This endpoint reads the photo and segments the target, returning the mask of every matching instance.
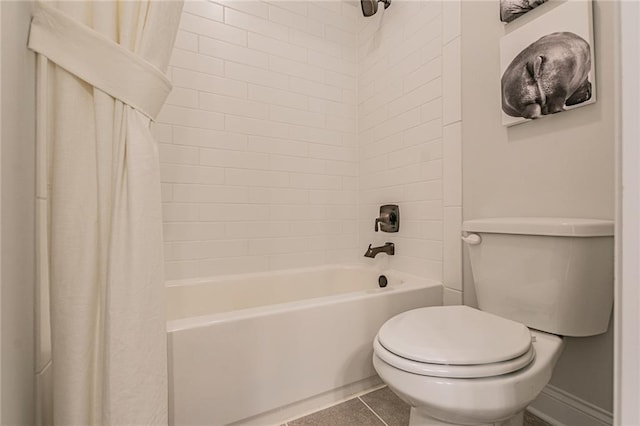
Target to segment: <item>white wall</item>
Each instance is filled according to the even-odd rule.
[[[171,75],[175,88],[154,130],[160,142],[164,199],[167,278],[174,278],[282,269],[312,265],[369,260],[362,257],[367,245],[395,241],[397,251],[388,266],[441,281],[444,277],[449,303],[460,303],[462,288],[459,231],[461,218],[460,107],[460,2],[421,2],[397,0],[382,16],[363,18],[358,2],[187,2],[172,63]],[[401,232],[395,235],[372,232],[379,205],[387,203],[401,204]],[[382,255],[374,263],[389,261]]]
[[[640,84],[637,77],[640,73],[640,5],[632,0],[619,3],[621,50],[623,54],[619,57],[621,64],[621,146],[617,153],[618,169],[618,209],[619,220],[617,229],[618,247],[618,267],[615,315],[616,324],[615,359],[614,424],[618,426],[640,424],[640,351],[640,290],[638,286],[640,279],[640,208],[640,149],[637,144],[640,139]]]
[[[543,6],[515,21],[506,28],[498,19],[496,2],[470,1],[462,3],[462,31],[463,155],[464,219],[501,216],[536,215],[614,219],[614,157],[616,97],[615,88],[615,19],[613,2],[594,1],[595,55],[598,99],[595,104],[509,128],[501,126],[500,96],[499,39],[505,32],[544,12]],[[551,384],[607,411],[612,412],[612,334],[590,338],[568,339],[565,351],[556,368]],[[465,272],[465,304],[475,304],[472,278],[467,265]],[[545,6],[556,7],[551,3]]]
[[[339,2],[187,1],[170,69],[174,90],[154,128],[161,151],[166,251],[166,274],[168,279],[283,269],[355,260],[361,254],[357,239],[356,39],[357,25],[360,13],[355,4]]]
[[[359,34],[358,60],[359,64],[358,112],[360,157],[359,202],[359,246],[364,249],[371,243],[378,245],[390,240],[396,244],[395,257],[367,261],[380,264],[387,262],[392,268],[441,281],[450,289],[444,295],[449,303],[461,302],[460,244],[459,235],[461,215],[460,142],[460,17],[459,2],[420,2],[399,0],[393,2],[390,8],[366,20]],[[400,207],[400,230],[398,234],[374,233],[374,220],[379,214],[379,205],[397,203]]]
[[[1,425],[31,425],[35,423],[34,327],[34,246],[35,154],[35,57],[26,47],[30,16],[30,2],[1,2],[1,38],[2,42],[1,59],[2,122],[1,133],[1,208],[2,245],[1,274],[1,337],[2,355],[0,368],[1,372]]]

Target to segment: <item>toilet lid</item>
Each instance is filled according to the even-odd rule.
[[[411,361],[434,364],[463,365],[472,365],[498,363],[521,357],[531,349],[531,335],[529,329],[523,324],[465,306],[441,306],[416,309],[402,313],[390,319],[380,328],[377,341],[388,351]]]

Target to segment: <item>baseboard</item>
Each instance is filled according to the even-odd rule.
[[[551,424],[555,426],[610,426],[613,422],[613,417],[611,413],[579,398],[565,391],[548,384],[538,397],[528,408],[532,413]]]

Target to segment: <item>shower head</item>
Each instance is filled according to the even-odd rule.
[[[391,0],[361,0],[361,4],[363,15],[367,17],[374,15],[378,9],[378,2],[383,2],[385,9],[390,6]]]

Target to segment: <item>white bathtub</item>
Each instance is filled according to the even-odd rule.
[[[172,425],[221,425],[237,422],[241,424],[265,424],[267,418],[281,420],[295,407],[320,396],[355,389],[377,380],[371,361],[373,337],[384,321],[400,312],[423,306],[440,305],[442,301],[442,284],[391,271],[384,272],[389,282],[387,288],[378,288],[378,271],[358,266],[333,266],[299,270],[169,282],[167,286],[167,301],[170,378],[170,416]]]

